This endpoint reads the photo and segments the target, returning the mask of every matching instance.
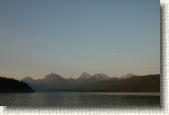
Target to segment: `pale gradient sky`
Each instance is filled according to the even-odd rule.
[[[21,79],[27,76],[31,76],[34,78],[40,78],[52,72],[57,73],[65,77],[78,77],[81,72],[87,72],[91,74],[98,73],[104,73],[110,76],[128,73],[141,74],[160,73],[160,4],[159,0],[0,0],[0,75]]]

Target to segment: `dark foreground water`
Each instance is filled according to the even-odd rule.
[[[158,93],[91,93],[67,92],[37,92],[35,93],[26,93],[6,94],[0,94],[0,105],[3,106],[58,106],[83,107],[93,106],[94,107],[99,107],[126,106],[160,106],[160,94]]]

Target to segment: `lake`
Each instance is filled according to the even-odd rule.
[[[109,107],[128,106],[160,106],[160,93],[103,93],[97,92],[99,93],[93,92],[47,92],[37,92],[33,93],[26,93],[4,94],[0,94],[0,105],[3,106],[55,106],[60,107],[64,106],[69,107],[94,107]]]

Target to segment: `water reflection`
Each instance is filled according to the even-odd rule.
[[[160,95],[156,94],[147,94],[143,95],[143,94],[119,93],[76,93],[78,92],[71,93],[57,92],[53,93],[49,92],[36,92],[38,93],[22,94],[0,94],[0,105],[5,106],[160,106]]]

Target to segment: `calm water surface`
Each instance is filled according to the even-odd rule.
[[[160,93],[91,93],[67,92],[36,92],[34,93],[25,93],[5,94],[0,94],[0,105],[3,106],[69,106],[73,107],[80,106],[84,107],[91,106],[111,107],[112,106],[160,106]]]

